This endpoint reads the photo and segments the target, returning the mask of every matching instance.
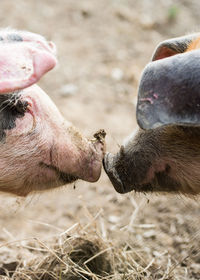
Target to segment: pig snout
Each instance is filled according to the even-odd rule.
[[[132,190],[133,189],[128,190],[128,189],[124,187],[124,183],[122,182],[118,172],[118,170],[116,170],[116,164],[119,159],[118,155],[114,155],[110,153],[106,153],[104,158],[103,161],[103,165],[104,169],[106,172],[116,191],[120,193],[125,193]]]
[[[101,135],[101,140],[98,137],[91,140],[86,140],[88,139],[82,137],[80,133],[72,126],[67,126],[63,130],[64,133],[60,133],[60,138],[57,138],[52,148],[52,164],[56,166],[65,173],[73,175],[76,179],[80,179],[91,182],[94,182],[98,180],[100,176],[103,156],[105,147],[104,146],[104,138],[105,136],[104,131],[99,131],[97,135]],[[67,181],[64,183],[68,183]]]
[[[19,195],[24,196],[33,191],[41,191],[46,189],[53,188],[81,179],[92,182],[97,181],[101,172],[102,161],[104,154],[104,143],[105,131],[96,132],[94,139],[89,141],[80,134],[70,123],[64,120],[57,108],[51,100],[38,86],[34,85],[16,93],[4,95],[0,95],[1,116],[0,129],[0,150],[1,154],[0,163],[0,191],[8,192]]]

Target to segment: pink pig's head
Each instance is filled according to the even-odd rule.
[[[82,137],[80,133],[67,121],[63,118],[55,105],[42,89],[35,85],[42,75],[53,68],[56,64],[55,52],[56,52],[54,44],[45,40],[42,36],[27,32],[7,30],[2,30],[0,33],[0,191],[8,192],[19,195],[24,196],[33,191],[39,191],[60,186],[81,179],[92,182],[98,180],[101,170],[101,164],[104,152],[104,140],[105,134],[103,130],[95,134],[95,138],[90,141]]]

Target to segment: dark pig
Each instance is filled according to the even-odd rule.
[[[35,84],[40,78],[45,73],[51,69],[56,65],[56,50],[55,45],[51,42],[47,42],[42,36],[28,32],[16,31],[8,29],[0,31],[0,191],[7,192],[25,197],[29,193],[35,191],[42,191],[46,189],[53,188],[81,179],[92,182],[98,180],[101,170],[102,160],[104,153],[104,139],[105,135],[104,131],[97,132],[94,138],[90,141],[83,137],[72,124],[63,118],[55,105],[42,89]]]
[[[133,190],[140,192],[162,192],[181,193],[191,195],[196,195],[200,193],[200,34],[194,34],[169,40],[163,42],[156,48],[152,60],[146,67],[143,72],[139,87],[137,110],[137,121],[140,127],[139,130],[128,138],[121,147],[118,153],[114,155],[109,153],[106,154],[104,160],[104,168],[112,183],[116,190],[121,193],[126,193]]]

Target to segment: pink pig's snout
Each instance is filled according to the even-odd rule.
[[[100,176],[103,157],[104,156],[105,148],[104,142],[105,134],[104,130],[101,130],[94,134],[94,139],[88,140],[82,137],[81,135],[74,127],[70,126],[63,134],[60,134],[60,138],[56,140],[56,144],[54,144],[53,153],[53,164],[57,166],[63,172],[67,174],[72,174],[76,177],[85,181],[94,182],[98,180]]]

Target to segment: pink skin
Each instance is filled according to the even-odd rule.
[[[18,36],[19,34],[23,40],[22,42],[15,41],[11,43],[7,38],[9,34],[17,31],[4,31],[0,33],[0,34],[3,39],[3,42],[0,42],[0,93],[8,93],[17,90],[25,88],[37,82],[44,74],[50,70],[55,66],[57,61],[55,56],[56,52],[55,45],[51,42],[47,42],[42,36],[35,34],[27,32],[17,32]]]
[[[4,129],[5,137],[0,143],[0,191],[7,192],[22,196],[25,196],[31,192],[53,188],[81,179],[91,182],[97,181],[101,172],[102,161],[104,154],[104,143],[103,136],[98,134],[96,138],[90,141],[82,137],[78,131],[68,122],[63,118],[53,102],[38,86],[33,84],[39,80],[41,76],[51,69],[56,65],[56,60],[55,56],[56,50],[55,45],[51,42],[47,42],[42,36],[27,32],[8,30],[0,31],[0,36],[4,39],[0,43],[0,94],[12,93],[12,91],[21,90],[18,94],[21,101],[25,101],[28,105],[21,116],[16,118],[14,122],[15,126],[11,128]],[[0,116],[8,116],[2,113],[2,110],[8,110],[8,113],[12,115],[12,109],[1,105]],[[19,36],[16,40],[10,40],[9,34]]]
[[[10,192],[18,195],[25,196],[30,192],[43,190],[60,186],[68,182],[60,179],[58,170],[62,172],[84,180],[91,182],[98,180],[101,172],[101,165],[104,153],[104,144],[97,140],[89,141],[81,136],[80,134],[69,122],[65,121],[56,107],[49,97],[36,84],[22,91],[21,94],[22,99],[28,101],[29,105],[24,117],[16,119],[16,127],[6,131],[6,137],[5,144],[0,145],[0,151],[1,155],[0,162],[0,191]]]

